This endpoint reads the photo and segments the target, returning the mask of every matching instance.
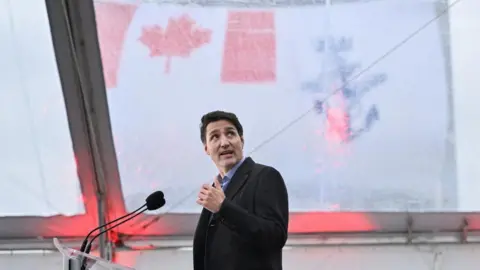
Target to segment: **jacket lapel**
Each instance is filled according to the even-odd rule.
[[[255,163],[255,162],[249,157],[244,160],[244,161],[240,167],[238,168],[230,182],[225,192],[226,197],[230,200],[232,200],[238,192],[243,186],[247,181],[250,173],[252,170]]]

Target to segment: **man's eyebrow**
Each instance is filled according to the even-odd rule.
[[[213,130],[212,130],[209,132],[208,133],[209,136],[215,133],[221,132],[220,131],[219,129],[215,129]],[[236,128],[234,127],[226,127],[225,130],[230,131],[235,131],[236,133]]]
[[[210,134],[214,133],[218,132],[218,129],[213,129],[215,130],[212,130],[207,134],[212,135]]]

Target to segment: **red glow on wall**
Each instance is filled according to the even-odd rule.
[[[371,221],[367,214],[361,213],[348,213],[344,212],[342,213],[297,213],[290,219],[289,230],[290,233],[305,233],[328,232],[350,232],[354,231],[361,232],[366,232],[376,230],[378,226]]]
[[[326,133],[325,133],[327,140],[335,142],[342,142],[348,140],[348,115],[346,111],[341,108],[331,108],[326,111],[327,120]]]
[[[128,267],[133,268],[137,267],[136,266],[137,260],[140,255],[140,252],[136,251],[115,251],[113,254],[112,261],[117,264]]]
[[[335,143],[339,143],[348,141],[350,134],[350,121],[345,98],[342,93],[336,93],[330,98],[326,104],[326,117],[325,138],[330,142]]]

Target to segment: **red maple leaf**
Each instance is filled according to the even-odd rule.
[[[209,43],[211,38],[211,30],[200,28],[195,26],[196,22],[187,15],[183,15],[176,19],[170,18],[165,29],[158,25],[148,26],[143,28],[141,37],[138,40],[150,49],[150,57],[162,56],[166,56],[165,73],[170,73],[171,58],[174,56],[183,57],[188,57],[193,50],[199,48],[203,45]]]

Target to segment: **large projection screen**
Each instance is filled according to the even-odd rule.
[[[274,166],[282,173],[288,185],[291,210],[303,217],[313,212],[384,212],[457,211],[455,142],[450,139],[452,133],[451,98],[449,83],[449,68],[438,3],[431,1],[390,1],[362,1],[332,5],[273,7],[198,6],[151,3],[133,4],[100,2],[95,5],[113,134],[120,172],[121,190],[127,211],[135,210],[152,190],[161,189],[167,194],[167,206],[159,213],[169,213],[162,220],[173,226],[182,226],[174,219],[200,213],[201,209],[195,203],[196,193],[201,184],[208,183],[217,172],[200,143],[199,127],[200,117],[211,110],[225,110],[237,113],[245,129],[245,153],[258,162]],[[160,225],[157,229],[176,233],[176,228],[166,229]]]

